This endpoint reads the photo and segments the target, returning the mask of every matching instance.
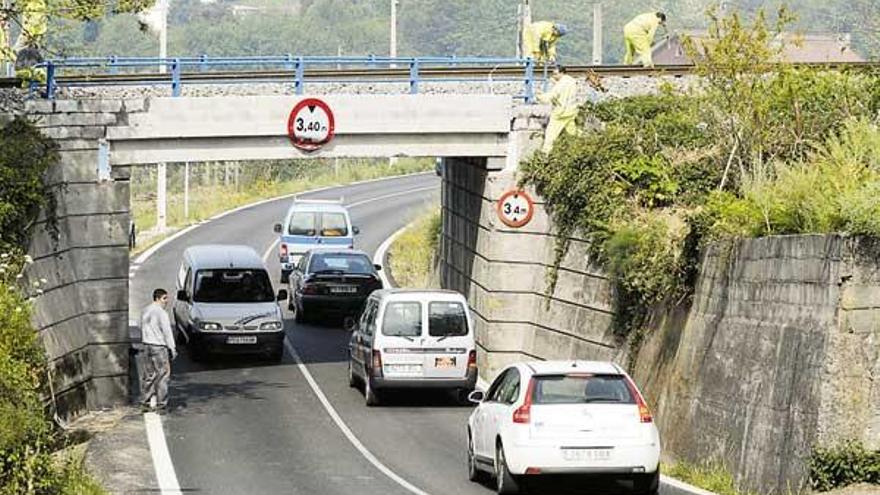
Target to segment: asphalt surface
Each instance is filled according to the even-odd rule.
[[[182,490],[209,493],[391,494],[408,492],[368,462],[332,421],[288,353],[281,364],[266,364],[252,358],[227,358],[199,365],[190,361],[183,348],[173,367],[170,411],[164,420],[167,443]],[[364,446],[395,473],[427,493],[485,494],[492,491],[466,480],[465,427],[470,408],[458,406],[452,397],[441,392],[425,393],[411,392],[391,396],[388,407],[366,408],[361,391],[347,387],[346,346],[350,335],[335,322],[324,326],[296,325],[285,308],[285,334],[332,405]],[[271,229],[289,207],[290,199],[275,201],[225,216],[203,225],[165,245],[133,271],[130,288],[131,316],[136,319],[156,286],[174,290],[174,279],[184,248],[204,243],[233,243],[250,245],[263,255],[278,237]],[[372,254],[384,239],[439,201],[439,180],[433,173],[333,189],[303,196],[324,199],[343,197],[350,208],[353,223],[362,229],[355,246]],[[274,249],[267,261],[274,280],[278,281],[279,268]]]
[[[368,461],[331,418],[292,357],[286,350],[281,364],[268,364],[257,359],[228,357],[194,364],[183,346],[173,365],[169,412],[163,421],[166,440],[182,491],[215,494],[257,493],[370,495],[411,493]],[[443,392],[407,391],[383,396],[383,407],[366,408],[361,390],[348,387],[346,351],[350,335],[337,321],[318,325],[296,325],[284,304],[286,337],[338,415],[365,448],[393,473],[428,494],[483,495],[495,492],[489,486],[468,482],[466,474],[466,422],[472,408],[458,405],[454,397]],[[262,255],[271,249],[267,264],[274,282],[281,278],[272,226],[281,220],[292,200],[286,198],[238,211],[206,223],[164,245],[140,265],[133,265],[130,286],[130,316],[139,319],[140,309],[149,303],[153,288],[162,287],[172,293],[183,250],[190,245],[209,243],[244,244],[254,247]],[[353,224],[361,228],[355,247],[372,254],[385,239],[422,213],[439,205],[440,179],[431,173],[354,185],[303,195],[317,199],[343,199],[349,206]],[[541,481],[527,492],[554,494],[573,493],[610,495],[627,486],[601,480],[565,480],[561,483]]]

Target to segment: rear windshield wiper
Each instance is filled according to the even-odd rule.
[[[325,270],[321,270],[313,272],[311,273],[316,275],[323,274],[344,274],[345,272],[344,270],[338,269],[323,269]]]
[[[618,403],[622,401],[618,398],[608,397],[595,397],[593,398],[586,398],[581,401],[584,403],[606,402],[613,403]]]

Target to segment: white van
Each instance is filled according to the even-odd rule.
[[[366,405],[371,406],[379,404],[381,390],[396,388],[439,388],[459,391],[459,400],[466,400],[467,394],[474,389],[477,378],[476,352],[472,319],[465,298],[457,292],[407,289],[377,290],[368,298],[350,341],[349,382],[351,386],[363,383]]]

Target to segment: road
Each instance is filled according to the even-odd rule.
[[[165,418],[165,432],[171,456],[182,489],[210,493],[392,494],[409,492],[376,468],[356,449],[326,412],[288,352],[281,364],[269,365],[251,359],[226,359],[205,364],[192,363],[184,350],[174,364],[169,414]],[[345,350],[349,334],[338,327],[296,325],[286,312],[285,329],[288,339],[324,394],[351,431],[378,460],[402,478],[428,493],[486,494],[490,489],[467,482],[463,433],[470,408],[457,406],[449,395],[412,393],[392,397],[389,407],[366,409],[360,392],[347,386]],[[132,317],[136,318],[154,287],[174,288],[174,278],[183,250],[190,245],[206,243],[242,243],[264,254],[276,240],[271,226],[281,219],[291,200],[278,200],[230,214],[201,226],[165,245],[134,270],[130,284]],[[439,179],[430,174],[343,187],[303,196],[324,199],[342,197],[351,207],[352,222],[362,230],[356,246],[372,254],[384,239],[432,205],[438,205]],[[276,281],[280,270],[274,248],[267,262]]]

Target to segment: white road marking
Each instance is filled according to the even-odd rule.
[[[158,483],[161,495],[182,494],[168,449],[165,436],[163,429],[161,417],[157,413],[147,412],[144,417],[148,441]]]
[[[435,189],[439,190],[438,186],[432,186],[428,187],[425,187],[407,190],[389,194],[345,205],[350,208],[351,208],[374,202],[395,197],[401,196],[418,192],[426,191]]]
[[[384,240],[377,250],[374,255],[373,262],[383,267],[379,272],[379,275],[382,281],[384,288],[394,288],[386,273],[388,269],[384,265],[385,254],[395,239],[405,231],[410,225],[406,225]]]
[[[361,454],[366,459],[376,468],[396,483],[411,493],[418,495],[428,495],[428,493],[420,489],[397,474],[381,462],[355,435],[336,411],[325,395],[292,345],[289,340],[285,339],[285,347],[292,357],[311,388],[325,409],[327,413],[348,440]]]
[[[262,259],[264,263],[267,262],[270,255],[274,250],[279,243],[280,241],[280,237],[278,237],[272,242],[265,252]]]

